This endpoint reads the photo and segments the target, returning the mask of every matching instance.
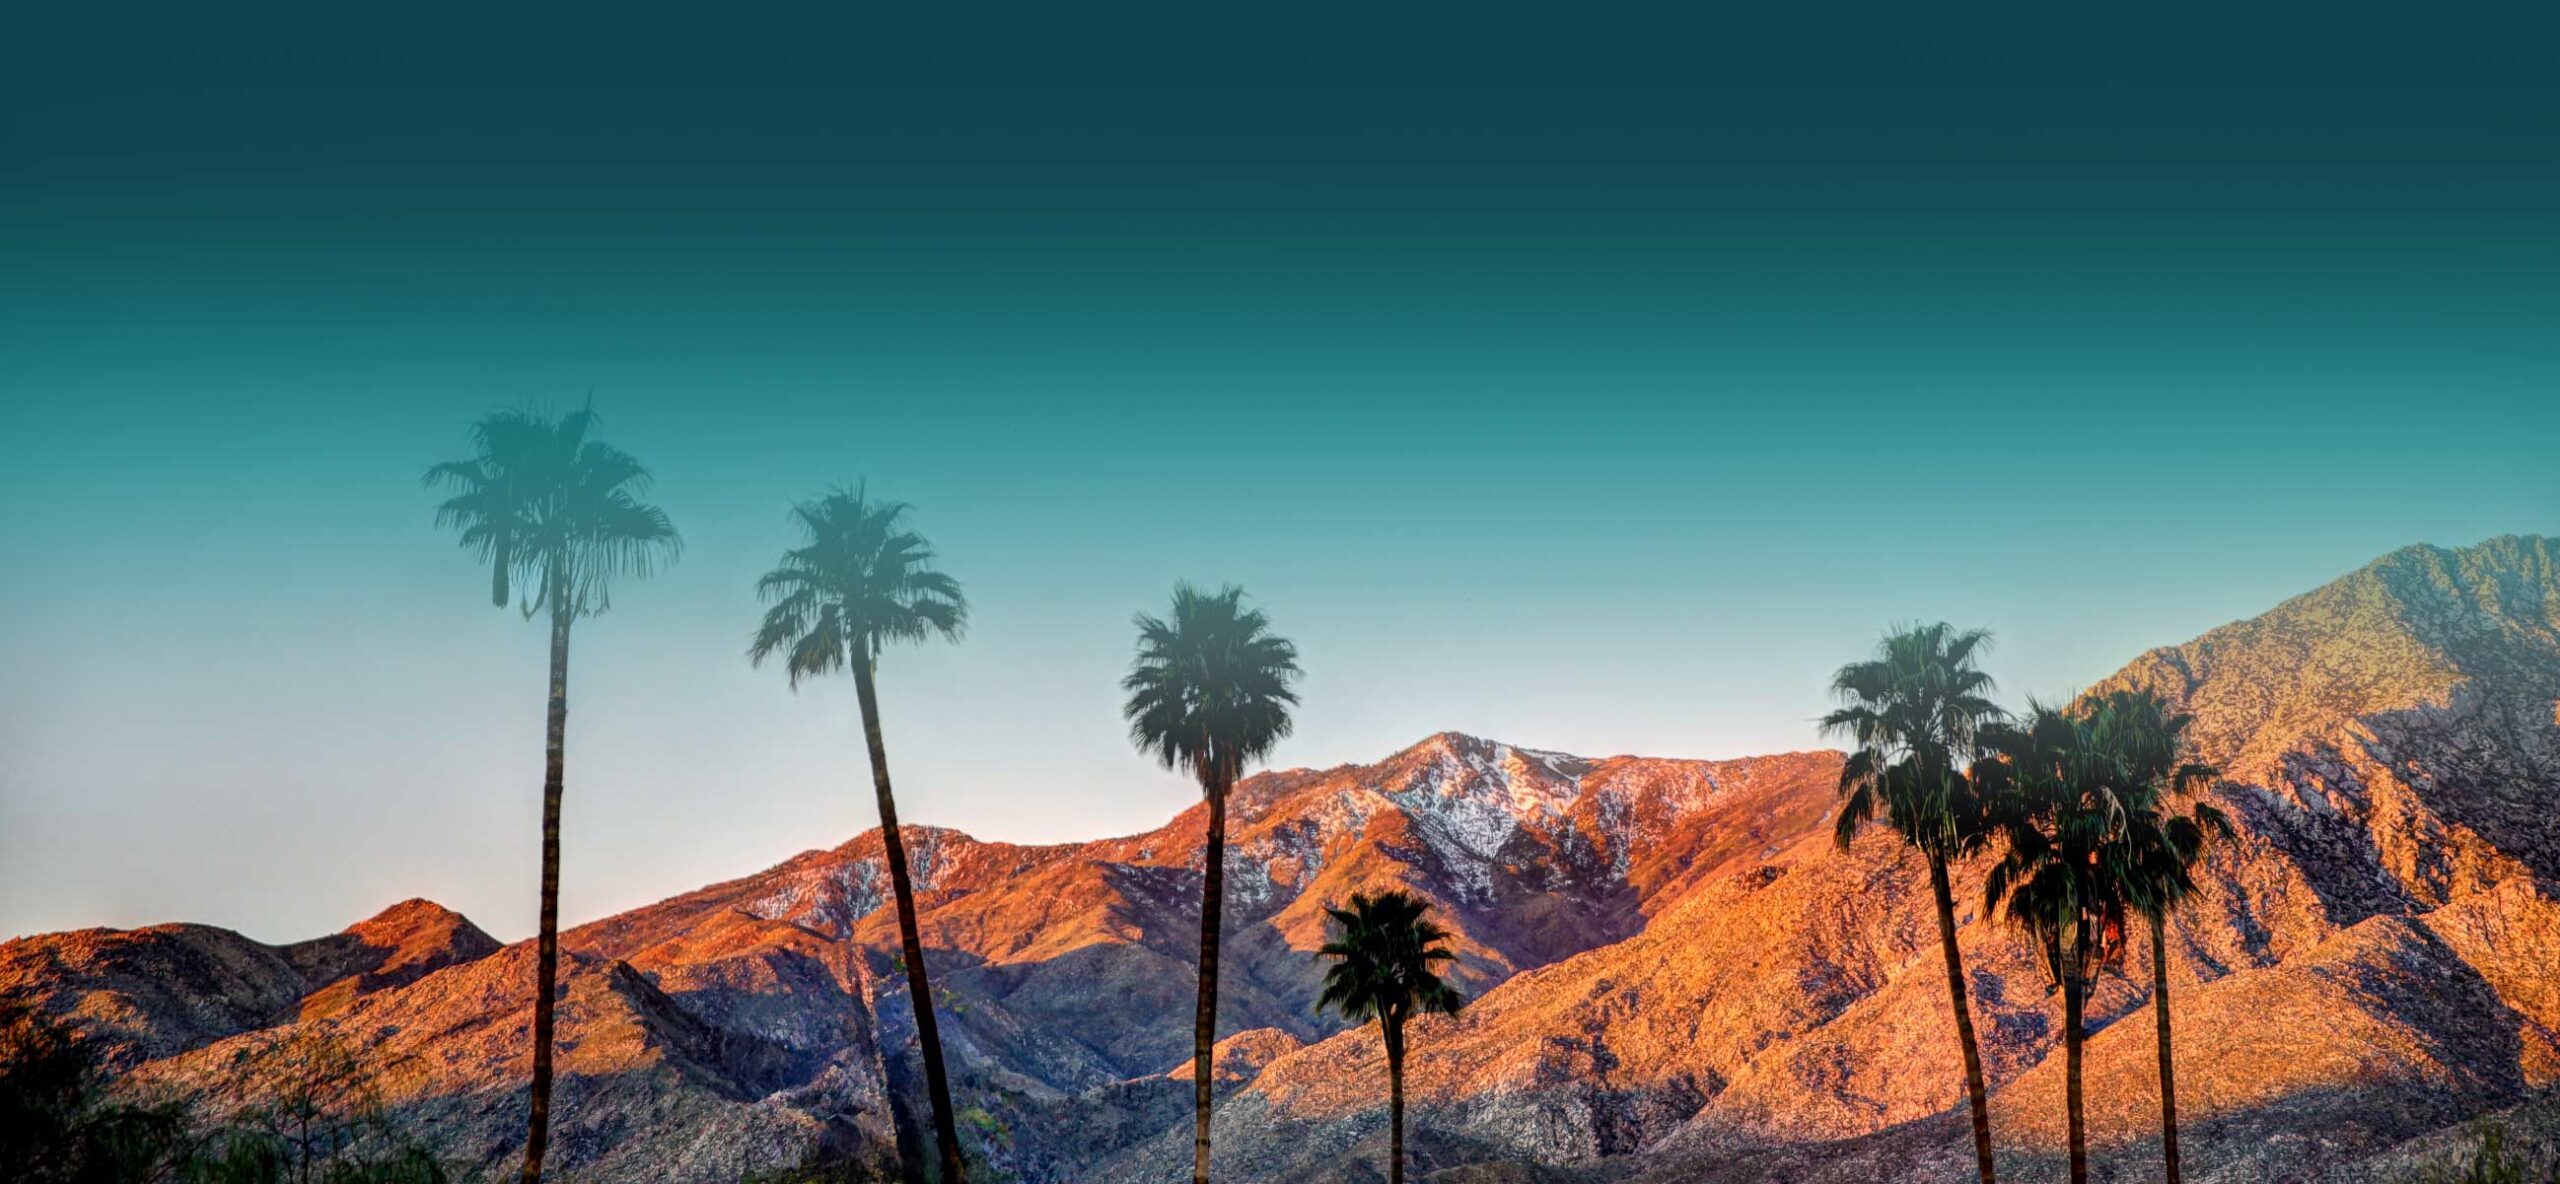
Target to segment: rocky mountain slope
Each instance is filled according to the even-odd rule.
[[[1412,1136],[1419,1161],[1453,1179],[1959,1180],[1972,1172],[1923,869],[1881,836],[1835,851],[1827,827],[1837,753],[1722,761],[1576,757],[1444,733],[1372,765],[1261,774],[1238,787],[1232,808],[1218,1158],[1244,1180],[1361,1180],[1383,1154],[1383,1064],[1375,1036],[1312,1013],[1324,904],[1356,889],[1401,886],[1432,898],[1453,932],[1469,1008],[1414,1032]],[[2411,547],[2260,616],[2142,656],[2111,680],[2160,687],[2188,704],[2241,836],[2214,855],[2203,900],[2174,926],[2170,955],[2193,1177],[2314,1179],[2467,1116],[2539,1097],[2560,1068],[2560,543],[2523,537],[2456,551]],[[572,1180],[720,1180],[822,1151],[886,1155],[912,1037],[875,833],[569,932],[555,1161]],[[1175,1180],[1188,1165],[1189,1016],[1201,822],[1196,806],[1155,832],[1033,848],[911,827],[926,937],[970,1135],[997,1170],[1023,1181]],[[102,1045],[132,1087],[252,1102],[271,1050],[318,1038],[364,1052],[393,1111],[468,1165],[502,1166],[521,1135],[531,955],[414,901],[334,937],[278,948],[198,925],[46,935],[0,945],[0,992],[61,1013]],[[1995,1131],[2019,1179],[2051,1176],[2059,1140],[2058,1010],[2021,943],[1979,915],[1979,867],[1959,882],[1961,932],[1993,1083]],[[2101,1162],[2130,1172],[2155,1159],[2147,964],[2138,956],[2093,1001],[2089,1077]]]
[[[2560,1028],[2560,860],[2560,548],[2543,539],[2503,539],[2462,551],[2411,547],[2257,618],[2142,657],[2111,681],[2161,687],[2196,711],[2202,752],[2228,774],[2216,793],[2243,833],[2214,856],[2203,900],[2175,925],[2170,958],[2193,1164],[2256,1180],[2272,1147],[2293,1179],[2553,1085]],[[1962,1102],[1919,866],[1878,836],[1843,854],[1806,832],[1771,855],[1676,900],[1637,936],[1522,975],[1416,1036],[1420,1125],[1462,1157],[1596,1164],[1625,1156],[1661,1179],[1728,1178],[1963,1179],[1972,1173],[1959,1124],[1942,1120]],[[2020,943],[1976,913],[1960,928],[1992,1076],[1996,1133],[2027,1179],[2047,1169],[2061,1133],[2056,1007]],[[1315,1149],[1371,1137],[1380,1108],[1361,1086],[1382,1072],[1374,1037],[1341,1035],[1272,1062],[1228,1107],[1231,1147],[1257,1179],[1329,1178]],[[2103,1158],[2130,1166],[2156,1154],[2150,1025],[2114,1023],[2148,1009],[2148,962],[2138,955],[2093,1003],[2089,1077]],[[1129,1178],[1162,1177],[1180,1149],[1166,1138],[1126,1156]],[[1975,867],[1958,900],[1980,900]]]
[[[373,992],[406,984],[434,970],[479,959],[499,949],[499,944],[463,917],[430,902],[410,899],[335,935],[274,947],[211,926],[172,924],[127,931],[87,929],[0,944],[0,991],[64,1018],[93,1042],[108,1065],[118,1069],[181,1052],[222,1038],[337,1009]]]

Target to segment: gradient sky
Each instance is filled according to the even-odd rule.
[[[582,921],[839,841],[872,822],[850,688],[803,689],[744,662],[754,577],[790,539],[788,504],[840,481],[911,501],[977,610],[964,644],[892,652],[882,670],[889,750],[906,818],[1026,842],[1150,828],[1196,795],[1129,749],[1116,711],[1134,611],[1158,606],[1175,578],[1242,582],[1304,651],[1304,710],[1278,765],[1371,760],[1443,727],[1577,753],[1727,756],[1814,746],[1826,672],[1908,617],[1992,627],[2008,693],[2057,694],[2406,545],[2560,529],[2560,62],[2544,44],[2284,46],[1861,49],[1593,38],[1328,52],[1275,35],[1096,49],[658,47],[386,50],[378,37],[278,48],[232,29],[230,49],[21,42],[0,83],[0,934],[188,918],[293,940],[425,894],[512,939],[533,925],[543,630],[488,606],[481,571],[431,525],[420,469],[466,451],[465,422],[490,408],[596,400],[611,438],[652,464],[688,553],[578,632],[573,670],[564,913]]]

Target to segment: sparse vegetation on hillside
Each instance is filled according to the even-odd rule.
[[[397,1131],[373,1092],[363,1061],[341,1045],[314,1034],[283,1035],[256,1052],[250,1070],[263,1079],[268,1095],[261,1104],[211,1118],[183,1100],[142,1102],[114,1097],[105,1087],[92,1049],[53,1020],[16,1004],[0,1004],[0,1176],[17,1184],[447,1184],[450,1171],[429,1150]]]
[[[2560,1154],[2535,1154],[2517,1147],[2504,1123],[2488,1119],[2473,1127],[2474,1149],[2467,1155],[2422,1171],[2410,1184],[2560,1184]]]

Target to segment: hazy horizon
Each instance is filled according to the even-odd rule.
[[[905,820],[1025,843],[1149,830],[1198,794],[1130,748],[1117,713],[1134,612],[1158,610],[1175,579],[1241,583],[1304,653],[1304,709],[1273,767],[1367,762],[1441,729],[1587,755],[1725,757],[1814,747],[1828,673],[1910,618],[1991,628],[2004,700],[2061,693],[2405,547],[2559,530],[2560,105],[2546,55],[2482,50],[1962,54],[1430,50],[1398,55],[1164,49],[1110,54],[736,52],[673,75],[647,52],[20,50],[0,77],[0,440],[0,751],[0,934],[193,919],[278,941],[330,932],[402,897],[429,896],[511,940],[533,928],[543,630],[487,603],[485,573],[432,524],[420,470],[466,452],[465,424],[490,408],[596,402],[608,437],[649,463],[687,554],[579,629],[571,674],[564,918],[581,922],[843,841],[874,821],[849,685],[803,688],[745,662],[755,578],[790,540],[789,504],[841,482],[907,501],[976,606],[963,643],[893,650],[881,666],[887,744]]]
[[[584,914],[564,908],[563,926],[583,924],[711,884],[758,872],[804,852],[833,848],[878,825],[858,809],[869,789],[867,765],[861,764],[860,735],[851,725],[852,693],[846,687],[836,708],[845,714],[846,726],[839,738],[855,761],[841,790],[856,808],[847,814],[847,824],[832,836],[797,842],[779,831],[763,835],[781,844],[761,853],[740,852],[746,862],[729,868],[670,874],[656,864],[617,869],[624,874],[612,877],[624,895],[607,899]],[[1289,759],[1287,753],[1304,751],[1306,746],[1296,738],[1281,745],[1281,756],[1252,770],[1257,773],[1371,764],[1442,732],[1454,732],[1518,747],[1592,758],[1616,756],[1716,760],[1838,748],[1836,740],[1819,735],[1808,715],[1802,743],[1729,751],[1674,751],[1639,748],[1578,747],[1544,743],[1507,732],[1448,725],[1422,730],[1369,752],[1314,759]],[[219,924],[270,942],[292,941],[332,932],[407,899],[424,898],[467,915],[505,941],[530,937],[530,906],[521,934],[490,923],[487,909],[473,910],[451,897],[473,893],[467,888],[444,893],[370,887],[385,882],[378,876],[365,881],[373,894],[350,903],[343,917],[318,921],[321,928],[270,929],[257,922],[175,913],[27,925],[19,929],[0,931],[0,939],[96,925],[123,928],[170,922]],[[919,818],[911,808],[902,808],[904,824],[941,827],[962,831],[977,839],[1035,845],[1107,839],[1152,831],[1197,801],[1197,790],[1190,783],[1144,761],[1134,762],[1125,791],[1129,800],[1160,805],[1160,814],[1136,819],[1118,827],[1083,833],[1064,832],[1034,835],[1010,832],[1000,817],[989,825],[976,827],[929,817]],[[2107,668],[2030,693],[2048,700],[2108,676],[2141,653],[2135,649]],[[1984,665],[1995,672],[2015,665],[1998,655],[1996,630],[1994,652]],[[2005,689],[1999,698],[2010,704],[2023,704],[2028,695]],[[574,825],[564,836],[564,845],[573,851],[581,846]],[[932,786],[923,791],[931,801],[939,792],[973,787]],[[1808,680],[1818,688],[1828,683],[1828,666]],[[540,736],[536,731],[527,744],[537,762],[540,754]],[[2193,637],[2165,638],[2152,645],[2175,646]],[[540,679],[539,665],[525,665],[527,676]],[[822,800],[832,787],[821,784],[815,792]],[[503,846],[508,836],[498,835],[484,838]],[[2419,543],[2411,546],[2456,546],[2468,544]],[[1830,700],[1817,692],[1811,701],[1827,704]],[[573,899],[579,895],[564,884],[564,895]],[[699,860],[688,860],[674,866],[695,867]],[[901,800],[910,795],[901,776]],[[314,908],[325,908],[333,899],[314,902]],[[803,695],[816,694],[822,687],[804,688]],[[2253,610],[2232,619],[2240,620],[2257,614]],[[235,798],[225,804],[236,807],[244,804]],[[573,679],[573,719],[577,695]],[[505,913],[505,901],[500,898],[498,912]],[[1845,659],[1857,657],[1861,651],[1852,650]],[[2300,592],[2312,591],[2316,584],[2303,587]],[[2275,600],[2261,607],[2273,608]]]

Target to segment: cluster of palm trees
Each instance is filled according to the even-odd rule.
[[[1889,635],[1874,658],[1840,668],[1833,685],[1843,704],[1821,722],[1855,746],[1844,767],[1837,837],[1844,847],[1872,819],[1895,831],[1928,862],[1983,1184],[1994,1182],[1984,1080],[1956,937],[1950,866],[1995,852],[1986,899],[2036,942],[2064,996],[2072,1181],[2087,1179],[2079,1067],[2082,1006],[2097,970],[2121,959],[2127,918],[2139,915],[2151,926],[2168,1178],[2178,1181],[2163,920],[2193,891],[2191,870],[2207,837],[2228,827],[2211,805],[2180,800],[2214,771],[2182,760],[2184,717],[2147,692],[2116,692],[2011,718],[1988,698],[1993,684],[1975,663],[1988,638],[1938,623]],[[573,622],[607,610],[614,580],[644,577],[678,557],[682,542],[664,511],[643,501],[651,476],[634,458],[598,439],[591,407],[555,417],[534,411],[493,412],[472,424],[473,455],[427,469],[425,484],[446,493],[434,516],[491,569],[491,603],[549,621],[550,663],[531,1086],[523,1184],[539,1182],[548,1139],[557,970],[559,846],[569,647]],[[794,689],[806,677],[844,673],[855,683],[943,1181],[967,1178],[880,722],[875,674],[889,644],[959,638],[968,622],[968,601],[898,502],[875,500],[859,485],[801,502],[792,513],[802,537],[756,585],[767,609],[747,648],[751,662],[779,659]],[[1198,782],[1207,808],[1194,1047],[1194,1184],[1208,1184],[1228,792],[1291,731],[1298,653],[1235,586],[1208,591],[1178,583],[1165,616],[1140,613],[1124,712],[1135,746]],[[1417,1014],[1456,1011],[1460,999],[1435,968],[1451,957],[1421,898],[1390,891],[1335,908],[1321,1008],[1380,1024],[1389,1069],[1391,1179],[1402,1181],[1405,1024]]]
[[[643,502],[651,477],[631,456],[598,440],[592,407],[555,417],[532,411],[493,412],[472,424],[473,456],[429,468],[424,483],[448,494],[435,518],[492,569],[491,602],[502,609],[518,598],[525,617],[548,616],[551,638],[536,987],[528,1133],[519,1179],[538,1184],[545,1159],[552,1092],[558,927],[559,840],[571,624],[608,609],[614,579],[645,577],[677,556],[681,540],[663,511]],[[873,499],[858,485],[801,502],[792,513],[802,537],[756,585],[767,609],[747,648],[750,662],[778,659],[794,689],[806,678],[843,672],[855,683],[931,1113],[941,1180],[957,1184],[966,1174],[880,721],[875,675],[882,650],[891,644],[960,637],[969,609],[958,582],[936,568],[932,545],[909,525],[907,504]],[[1235,587],[1205,591],[1178,583],[1166,616],[1137,615],[1137,656],[1123,684],[1131,736],[1137,747],[1197,779],[1208,812],[1195,1032],[1195,1180],[1207,1181],[1228,791],[1291,730],[1297,651]],[[1458,996],[1432,970],[1450,956],[1419,898],[1393,893],[1356,898],[1336,916],[1343,929],[1320,954],[1337,960],[1320,1005],[1380,1021],[1388,1050],[1400,1182],[1403,1024],[1414,1013],[1455,1010]]]
[[[1904,628],[1885,637],[1873,658],[1841,667],[1832,685],[1843,704],[1821,723],[1854,746],[1842,772],[1836,839],[1844,849],[1870,820],[1900,836],[1927,861],[1966,1085],[1980,1180],[1995,1181],[1984,1077],[1956,937],[1950,865],[1989,857],[1983,902],[2033,942],[2062,998],[2069,1167],[2072,1184],[2085,1184],[2088,1172],[2082,1081],[2083,1009],[2099,972],[2122,961],[2129,922],[2138,917],[2150,930],[2165,1169],[2170,1184],[2180,1184],[2165,934],[2166,919],[2196,891],[2193,870],[2209,838],[2230,833],[2227,819],[2197,792],[2217,771],[2185,759],[2189,718],[2149,689],[2119,689],[2058,705],[2036,704],[2014,718],[1991,700],[1992,680],[1977,664],[1989,636],[1940,623]]]

